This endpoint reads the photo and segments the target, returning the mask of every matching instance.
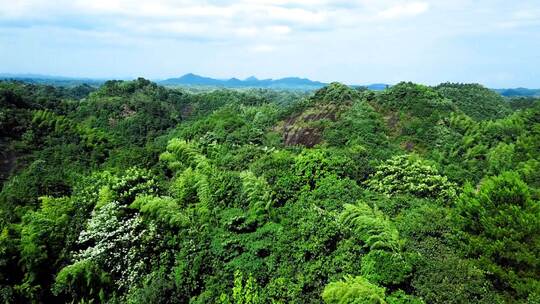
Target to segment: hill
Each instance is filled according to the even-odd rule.
[[[461,110],[466,114],[475,119],[481,120],[484,119],[492,119],[501,118],[508,115],[511,111],[508,102],[500,95],[493,91],[478,84],[443,83],[435,87],[435,90],[444,97],[450,100]]]

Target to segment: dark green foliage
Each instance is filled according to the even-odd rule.
[[[509,105],[503,97],[494,91],[477,84],[444,83],[437,86],[435,88],[442,96],[450,100],[463,112],[470,117],[476,120],[494,119],[506,117],[511,111]]]
[[[105,300],[105,294],[107,287],[111,282],[111,279],[108,274],[96,266],[94,262],[90,260],[84,260],[64,268],[57,274],[55,284],[52,290],[54,294],[66,294],[67,297],[73,299],[73,301],[90,301],[94,299]]]
[[[534,107],[535,103],[537,103],[538,99],[536,98],[513,98],[508,101],[508,102],[511,109],[515,111],[518,110],[522,110]]]
[[[315,186],[317,180],[331,175],[346,176],[349,170],[354,166],[351,159],[344,155],[340,155],[335,152],[332,156],[332,151],[324,149],[312,149],[304,151],[296,157],[293,170],[303,183],[304,187],[312,190]]]
[[[338,104],[349,103],[360,98],[360,93],[347,86],[337,82],[333,82],[327,86],[317,91],[312,99],[318,102],[329,103],[334,103]]]
[[[324,138],[331,146],[339,146],[348,145],[352,147],[359,146],[365,149],[367,154],[374,155],[375,157],[380,155],[390,148],[390,143],[388,140],[388,130],[386,126],[383,122],[382,116],[374,110],[372,106],[364,101],[354,103],[352,107],[342,115],[341,119],[335,123],[332,127],[325,129]]]
[[[458,224],[465,234],[465,240],[468,255],[478,258],[483,266],[496,278],[496,284],[504,290],[515,293],[524,299],[531,293],[539,291],[540,267],[538,257],[540,253],[540,206],[539,201],[533,199],[527,185],[514,173],[508,172],[498,176],[489,178],[481,182],[479,189],[475,190],[468,184],[459,201],[456,211]]]
[[[481,86],[444,84],[435,88],[404,82],[380,92],[350,88],[337,82],[312,93],[264,90],[209,90],[164,88],[142,78],[134,81],[108,81],[98,88],[85,85],[67,88],[0,81],[0,179],[0,303],[387,303],[391,304],[452,303],[534,303],[539,300],[540,222],[540,104],[534,100],[506,102]]]
[[[380,250],[373,250],[362,258],[362,276],[372,282],[384,285],[397,285],[405,281],[409,277],[413,267],[407,262],[401,254]]]
[[[425,149],[431,149],[441,145],[441,139],[448,132],[444,125],[444,121],[451,113],[456,111],[457,107],[449,100],[430,87],[411,83],[402,82],[374,96],[368,96],[368,102],[384,114],[386,123],[390,131],[391,135],[399,140],[399,144],[408,151],[422,151]]]

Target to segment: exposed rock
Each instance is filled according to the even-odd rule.
[[[336,121],[341,113],[346,109],[352,105],[353,101],[361,98],[358,92],[340,83],[333,83],[328,86],[318,90],[310,100],[312,105],[303,111],[293,115],[289,118],[277,129],[282,132],[285,145],[301,145],[311,147],[321,142],[322,138],[322,133],[328,122]]]

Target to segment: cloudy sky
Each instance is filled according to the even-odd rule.
[[[351,84],[363,84],[379,82],[394,83],[404,80],[433,84],[446,81],[461,82],[479,82],[492,87],[540,86],[540,0],[349,0],[116,0],[0,0],[0,73],[36,73],[79,77],[122,78],[141,76],[154,79],[173,77],[190,72],[219,78],[256,76],[262,78],[297,76],[324,81],[340,81]]]

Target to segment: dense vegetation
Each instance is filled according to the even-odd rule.
[[[164,88],[142,78],[135,81],[108,81],[97,89],[85,85],[63,88],[17,82],[0,82],[1,190],[0,197],[0,302],[9,303],[375,303],[540,303],[540,102],[533,100],[506,100],[480,85],[442,84],[434,88],[405,82],[379,92],[333,83],[312,94],[269,90],[218,90],[198,92]]]

